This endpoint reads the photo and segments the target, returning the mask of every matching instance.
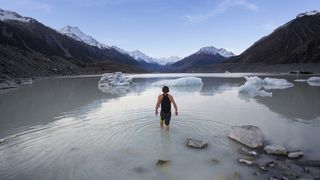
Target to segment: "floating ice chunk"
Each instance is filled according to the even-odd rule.
[[[98,87],[115,86],[127,86],[132,84],[132,78],[124,75],[120,72],[116,72],[112,74],[103,74],[103,75],[100,80],[98,84]]]
[[[203,84],[202,80],[201,78],[193,77],[184,77],[182,78],[175,79],[169,80],[163,80],[156,82],[151,85],[156,86],[167,86],[171,87],[188,86],[202,86]]]
[[[250,95],[252,97],[260,96],[263,97],[270,97],[272,96],[272,92],[268,92],[264,90],[259,90],[263,87],[261,85],[257,85],[246,82],[245,84],[239,87],[238,91],[241,93],[246,93]]]
[[[285,89],[294,86],[293,84],[289,82],[285,79],[268,78],[268,77],[263,79],[256,76],[251,76],[253,77],[245,77],[246,81],[247,80],[245,84],[239,87],[238,91],[241,93],[246,93],[253,97],[259,96],[266,97],[270,97],[272,96],[272,92],[268,92],[262,89],[270,90],[273,89]]]
[[[320,77],[312,77],[308,79],[308,82],[320,82]]]
[[[294,81],[299,82],[306,82],[311,86],[320,86],[320,77],[311,77],[308,79],[297,79]]]
[[[293,84],[289,82],[285,79],[284,79],[268,78],[268,77],[264,79],[265,83],[268,85],[278,86],[281,90],[282,88],[283,87],[290,87],[294,86]]]

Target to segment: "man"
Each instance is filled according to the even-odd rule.
[[[176,117],[178,115],[178,111],[177,106],[173,98],[169,93],[169,88],[168,86],[164,86],[162,89],[163,94],[159,95],[158,98],[155,109],[155,115],[159,114],[158,113],[158,109],[160,106],[161,104],[160,121],[160,125],[161,129],[163,127],[163,123],[165,123],[167,131],[168,129],[169,131],[169,125],[171,117],[171,103],[174,105]]]

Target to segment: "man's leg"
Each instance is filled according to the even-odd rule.
[[[160,115],[160,127],[163,128],[164,119],[162,115]]]

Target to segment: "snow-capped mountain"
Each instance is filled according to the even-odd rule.
[[[104,44],[98,42],[97,40],[90,36],[85,34],[79,28],[75,26],[70,26],[68,25],[58,30],[59,33],[66,35],[78,41],[81,41],[89,45],[98,47],[99,48],[107,48],[109,49],[110,47]]]
[[[316,10],[312,11],[310,11],[303,13],[298,14],[297,17],[298,18],[300,18],[306,16],[310,16],[317,15],[319,12]]]
[[[26,23],[29,23],[33,21],[37,21],[35,19],[28,17],[24,17],[20,15],[15,12],[5,10],[1,9],[0,10],[0,21],[18,21]]]
[[[169,65],[181,60],[183,58],[176,56],[172,56],[168,58],[159,58],[157,59],[159,63],[159,64],[164,65]]]
[[[130,51],[126,51],[116,46],[112,46],[111,48],[115,49],[123,54],[125,54],[129,55],[135,59],[136,60],[140,62],[144,62],[149,64],[153,64],[164,65],[172,64],[182,59],[182,58],[176,56],[172,56],[168,58],[157,58],[151,57],[138,50]]]
[[[138,50],[133,50],[135,51],[131,51],[127,52],[129,55],[138,61],[141,61],[139,62],[143,61],[150,64],[159,64],[158,60],[157,59],[146,55],[140,51]]]
[[[216,55],[218,54],[224,57],[228,58],[232,56],[234,56],[234,54],[230,51],[228,51],[222,48],[218,49],[217,48],[213,46],[208,46],[210,47],[204,47],[202,48],[197,52],[194,54],[207,54]]]

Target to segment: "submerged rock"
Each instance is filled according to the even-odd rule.
[[[241,153],[248,156],[257,156],[258,154],[258,152],[254,150],[250,150],[246,148],[242,148],[239,150],[240,152]]]
[[[158,160],[156,164],[158,166],[164,166],[169,164],[170,162],[170,160]]]
[[[239,142],[251,148],[259,148],[263,146],[264,141],[265,137],[263,133],[260,128],[255,126],[250,125],[247,125],[243,126],[232,126],[230,132],[228,136],[229,138]]]
[[[201,140],[197,140],[189,138],[186,140],[186,146],[194,148],[203,149],[207,147],[208,146],[207,142]]]
[[[304,156],[304,153],[301,151],[300,150],[296,151],[288,152],[288,156],[287,154],[288,158],[292,159],[296,159],[300,158]]]
[[[245,164],[249,166],[255,166],[258,164],[256,162],[241,158],[239,158],[238,157],[237,162],[241,164]]]
[[[264,151],[268,154],[275,155],[287,155],[287,151],[283,146],[279,145],[268,145],[264,147]]]
[[[269,161],[267,162],[266,162],[259,164],[259,169],[263,171],[267,171],[271,168],[278,166],[278,163],[277,163],[273,161]]]

